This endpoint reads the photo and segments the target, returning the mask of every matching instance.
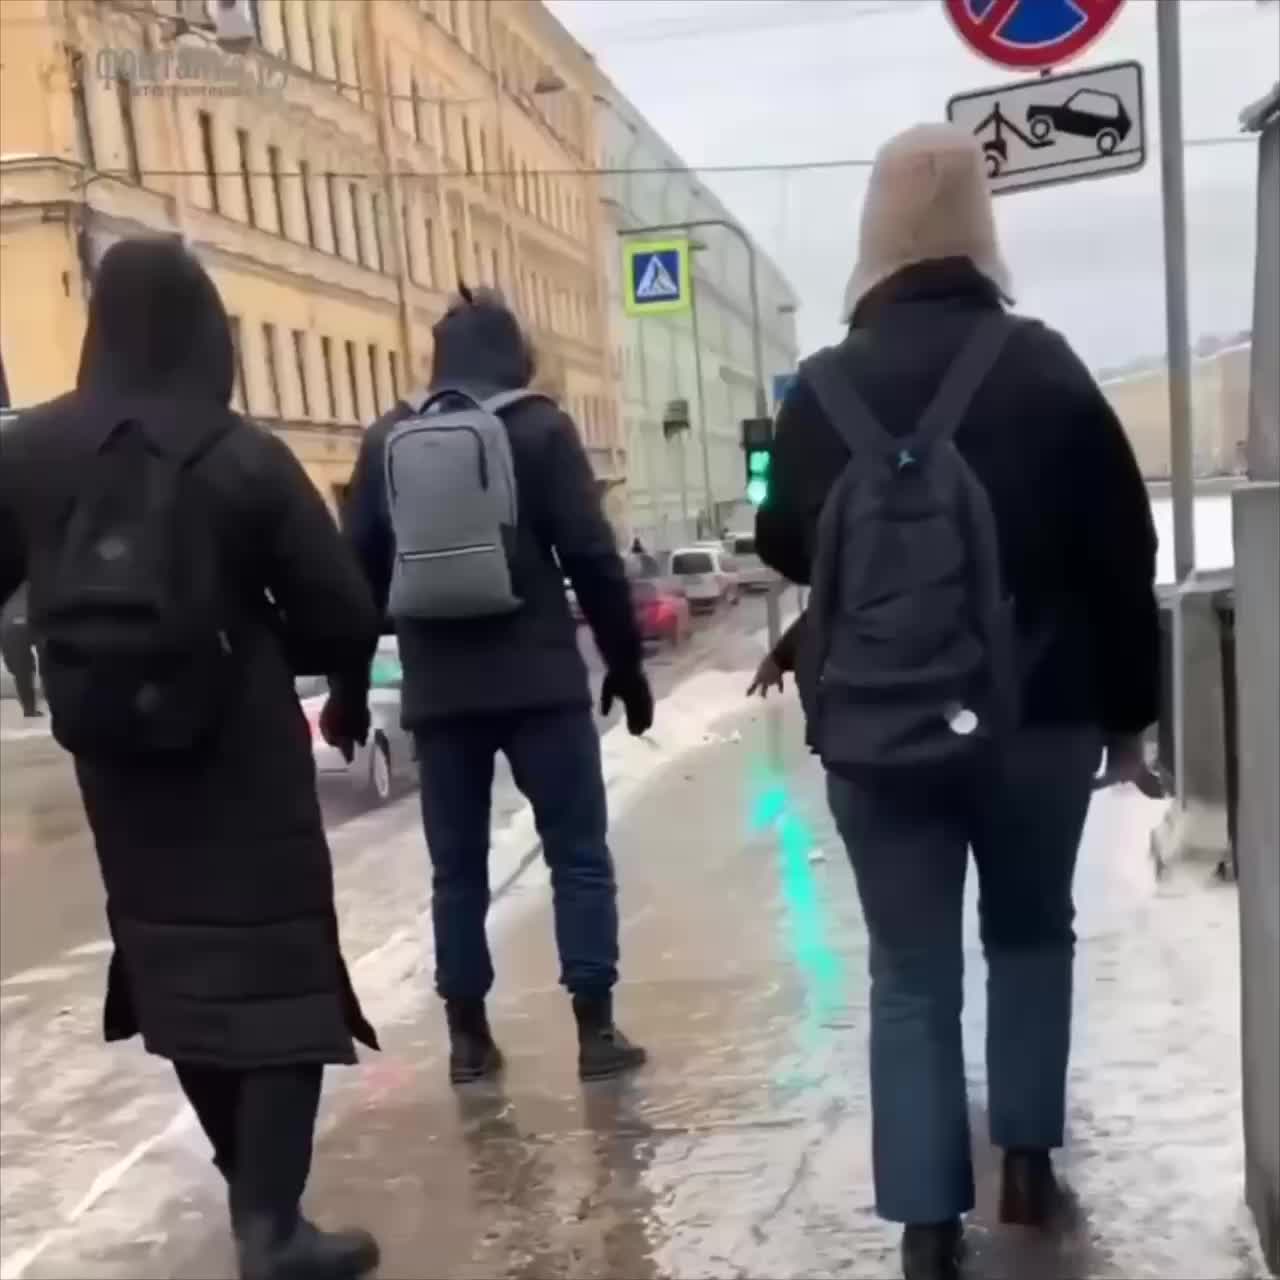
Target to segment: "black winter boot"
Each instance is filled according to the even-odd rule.
[[[937,1224],[909,1224],[904,1228],[901,1251],[904,1280],[958,1280],[963,1249],[963,1229],[959,1219]]]
[[[1000,1221],[1006,1224],[1042,1228],[1049,1226],[1058,1213],[1062,1198],[1054,1172],[1050,1152],[1046,1149],[1012,1149],[1005,1152],[1003,1159],[1002,1186],[999,1210]]]
[[[584,1081],[595,1081],[613,1078],[643,1065],[647,1059],[647,1053],[642,1047],[635,1045],[614,1025],[611,994],[597,996],[573,995],[573,1007],[579,1033],[579,1077]]]
[[[446,1012],[451,1044],[449,1067],[450,1082],[456,1085],[475,1082],[498,1074],[503,1066],[503,1057],[492,1037],[483,1000],[446,1001]]]
[[[379,1246],[370,1234],[360,1230],[322,1232],[302,1217],[297,1218],[291,1231],[281,1231],[278,1219],[271,1215],[255,1215],[244,1220],[236,1229],[240,1280],[358,1280],[374,1270],[380,1261]]]

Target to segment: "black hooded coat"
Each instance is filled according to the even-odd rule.
[[[517,612],[495,618],[440,622],[401,622],[396,626],[404,673],[402,701],[404,725],[414,731],[451,717],[591,706],[590,686],[566,598],[564,579],[569,578],[607,668],[621,676],[640,672],[643,654],[626,573],[587,457],[571,418],[547,400],[532,400],[503,413],[511,445],[518,492],[518,524],[512,569],[517,591],[526,603]],[[535,368],[514,313],[495,300],[479,301],[453,308],[436,325],[431,389],[459,388],[482,398],[528,386]],[[384,475],[387,438],[395,425],[413,414],[403,401],[368,428],[361,446],[346,510],[347,534],[372,586],[377,606],[386,610],[395,550]]]
[[[194,258],[173,240],[119,242],[105,255],[97,276],[75,391],[27,412],[6,436],[0,458],[0,600],[29,575],[31,622],[38,644],[42,598],[68,506],[108,429],[136,414],[150,429],[203,436],[219,421],[226,433],[194,466],[193,480],[207,486],[240,660],[238,689],[211,754],[162,764],[76,760],[76,771],[102,874],[115,949],[108,977],[104,1032],[111,1041],[141,1032],[148,1050],[173,1060],[239,1068],[303,1062],[354,1062],[353,1036],[376,1048],[376,1038],[360,1011],[340,951],[330,856],[317,799],[309,731],[294,691],[294,674],[340,672],[364,661],[376,639],[377,619],[367,588],[318,493],[283,442],[229,410],[235,364],[229,321],[214,285]]]

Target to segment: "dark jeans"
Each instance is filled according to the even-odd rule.
[[[607,840],[607,814],[598,735],[589,708],[462,717],[442,721],[417,735],[424,827],[433,868],[432,908],[436,950],[436,986],[447,1001],[484,998],[495,977],[484,927],[490,900],[488,865],[492,784],[496,753],[506,754],[517,786],[531,804],[552,883],[556,937],[563,985],[576,995],[604,995],[617,980],[618,926],[614,872]]]
[[[991,1141],[1002,1148],[1055,1148],[1063,1145],[1074,948],[1072,885],[1077,854],[1101,751],[1099,734],[1090,728],[1025,730],[997,765],[949,787],[864,786],[832,775],[827,782],[830,805],[853,866],[870,939],[873,1159],[878,1213],[889,1220],[910,1223],[944,1222],[973,1208],[974,1194],[961,1020],[963,996],[963,896],[970,847],[979,873],[981,937],[988,966],[987,1066]]]
[[[38,703],[36,685],[37,665],[28,624],[13,622],[0,625],[0,653],[13,678],[18,699],[25,716],[32,717],[38,713]]]
[[[271,1217],[283,1232],[293,1228],[312,1161],[314,1128],[321,1095],[323,1067],[317,1064],[254,1069],[243,1071],[174,1063],[179,1081],[214,1149],[215,1163],[228,1181],[233,1226],[252,1216]]]

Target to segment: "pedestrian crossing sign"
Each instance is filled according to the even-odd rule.
[[[691,303],[688,240],[681,239],[628,243],[624,245],[625,311],[631,315],[666,314],[688,310]]]

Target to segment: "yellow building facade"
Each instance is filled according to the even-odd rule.
[[[499,285],[516,305],[538,346],[541,383],[575,416],[602,484],[620,494],[625,467],[603,321],[599,202],[593,166],[593,63],[537,0],[259,0],[248,5],[260,37],[244,54],[223,52],[199,25],[202,6],[182,0],[5,0],[0,6],[0,342],[12,403],[19,408],[60,393],[73,382],[93,269],[107,247],[121,236],[165,232],[182,235],[211,272],[234,319],[239,363],[237,405],[287,439],[326,498],[333,502],[348,480],[363,427],[430,371],[431,329],[459,281]]]

